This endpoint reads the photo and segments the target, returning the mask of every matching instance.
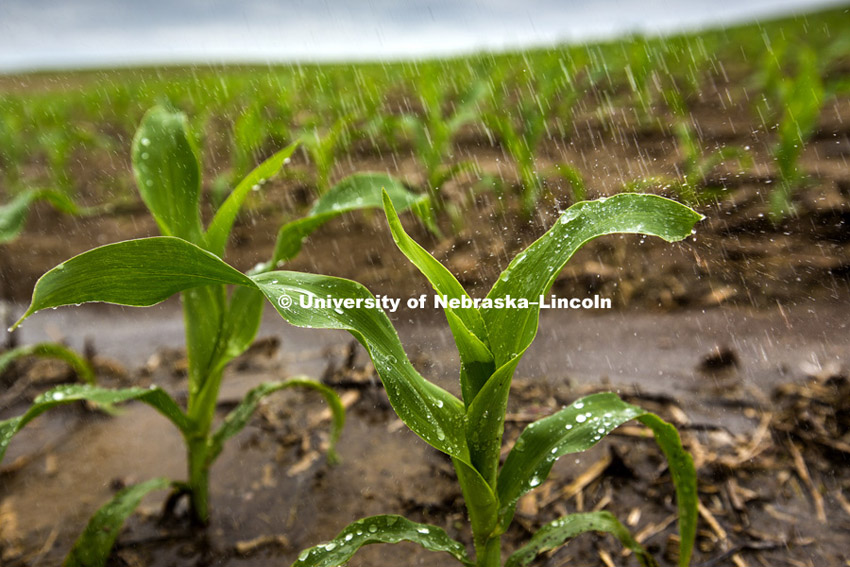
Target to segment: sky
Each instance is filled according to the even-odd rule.
[[[0,71],[187,62],[259,62],[379,60],[454,54],[484,49],[501,50],[506,48],[599,39],[635,32],[655,34],[765,18],[779,14],[799,13],[818,7],[847,4],[846,0],[425,0],[145,0],[0,0]]]

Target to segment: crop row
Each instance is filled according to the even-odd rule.
[[[241,180],[204,227],[200,215],[201,165],[184,115],[156,106],[146,114],[133,140],[132,162],[139,193],[163,236],[107,244],[71,258],[44,274],[35,286],[30,306],[16,325],[41,309],[96,301],[139,307],[154,305],[179,292],[182,298],[188,361],[188,397],[184,406],[159,386],[104,389],[67,348],[40,345],[6,353],[0,364],[22,355],[59,356],[74,365],[84,383],[59,386],[38,396],[25,413],[0,422],[0,462],[12,438],[33,419],[59,405],[88,400],[109,413],[114,405],[135,399],[151,406],[179,430],[186,446],[187,479],[151,479],[120,491],[94,515],[64,561],[66,566],[104,566],[123,523],[148,491],[171,489],[170,503],[186,495],[194,524],[205,527],[210,520],[209,483],[211,469],[226,442],[246,425],[262,398],[289,387],[306,387],[320,392],[330,405],[334,416],[330,457],[345,420],[343,406],[333,389],[305,377],[265,383],[251,390],[225,418],[217,419],[216,408],[225,367],[252,344],[268,299],[282,318],[295,326],[347,330],[367,349],[392,406],[403,422],[427,443],[452,458],[467,507],[476,558],[438,526],[414,523],[395,515],[374,516],[353,522],[334,540],[304,551],[294,565],[331,566],[344,564],[362,545],[410,540],[430,550],[447,552],[464,565],[502,566],[501,536],[511,524],[518,499],[542,483],[558,457],[588,449],[624,422],[637,419],[650,429],[668,461],[678,500],[681,566],[688,566],[696,531],[697,500],[695,468],[673,426],[612,394],[593,394],[527,427],[500,468],[505,416],[513,373],[537,332],[539,304],[494,308],[508,298],[534,298],[547,292],[568,260],[586,241],[610,233],[642,233],[672,241],[684,239],[701,216],[683,205],[658,196],[630,194],[576,204],[566,211],[549,231],[511,262],[479,308],[451,273],[404,231],[397,211],[410,210],[429,222],[428,196],[417,197],[387,175],[356,175],[329,189],[306,217],[282,226],[272,258],[243,274],[222,261],[236,216],[252,189],[278,173],[296,147],[291,145],[273,155]],[[362,284],[338,278],[280,270],[300,249],[301,241],[322,223],[346,211],[381,206],[398,249],[424,274],[437,293],[455,299],[443,307],[460,356],[460,398],[426,380],[410,363],[393,325]],[[506,565],[520,565],[586,531],[611,532],[647,566],[654,561],[609,512],[570,515],[544,526],[528,543],[506,559]],[[326,305],[306,305],[300,297],[337,298]]]
[[[694,126],[693,109],[700,106],[725,107],[748,106],[758,127],[771,134],[770,148],[777,182],[770,209],[776,219],[791,213],[791,196],[806,179],[798,161],[806,143],[816,130],[824,103],[849,91],[846,69],[850,48],[846,19],[827,12],[807,17],[710,33],[545,49],[502,55],[485,54],[446,60],[385,64],[317,65],[252,68],[188,68],[82,72],[48,77],[34,75],[0,81],[0,184],[9,199],[26,188],[58,189],[89,202],[101,203],[130,197],[129,183],[96,177],[124,160],[121,153],[146,108],[162,102],[189,113],[196,142],[213,165],[207,188],[214,202],[221,202],[238,180],[275,149],[298,140],[307,164],[300,174],[321,196],[338,176],[338,160],[353,154],[414,154],[421,170],[421,191],[429,193],[437,211],[448,205],[441,192],[451,178],[466,174],[470,188],[515,191],[526,214],[531,212],[551,179],[570,184],[575,201],[584,197],[583,173],[572,164],[540,159],[546,147],[578,137],[578,125],[589,121],[613,140],[623,128],[644,133],[657,132],[675,137],[681,163],[678,176],[627,180],[623,185],[659,186],[691,204],[720,193],[708,186],[713,168],[733,159],[741,170],[752,161],[743,148],[730,147],[714,153],[704,149]],[[515,172],[507,182],[494,176],[469,156],[480,146],[501,148]]]

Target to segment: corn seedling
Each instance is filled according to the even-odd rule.
[[[557,94],[552,101],[552,113],[555,119],[554,125],[563,139],[569,139],[573,132],[576,109],[582,99],[591,89],[601,77],[600,73],[591,69],[587,62],[587,55],[581,52],[564,57],[556,52],[557,57],[547,63],[542,72],[549,77],[559,85]]]
[[[400,116],[386,110],[387,97],[393,87],[384,81],[376,81],[374,77],[365,73],[358,68],[354,73],[352,81],[356,90],[356,113],[364,118],[364,123],[362,127],[362,134],[379,153],[387,149],[393,152],[397,151],[399,146],[399,128]]]
[[[570,185],[573,201],[574,203],[585,200],[586,196],[586,186],[583,175],[577,168],[568,164],[558,164],[552,169],[552,174],[561,178]]]
[[[395,242],[430,282],[438,295],[447,297],[445,313],[459,352],[461,400],[425,379],[412,367],[387,316],[376,309],[321,310],[303,308],[298,297],[315,295],[367,300],[372,297],[362,286],[351,281],[303,274],[269,274],[260,281],[293,300],[291,307],[277,309],[291,324],[309,327],[348,329],[366,348],[384,385],[391,404],[402,421],[428,444],[451,457],[468,511],[477,558],[471,560],[464,546],[437,526],[415,523],[395,515],[374,516],[353,522],[331,541],[303,551],[294,565],[298,567],[332,567],[346,563],[362,545],[413,541],[430,550],[446,552],[465,565],[484,567],[501,566],[501,537],[510,526],[518,500],[545,480],[554,462],[564,455],[589,449],[623,422],[635,419],[649,427],[667,459],[678,499],[680,540],[679,565],[688,566],[695,537],[697,513],[696,475],[691,457],[685,452],[674,426],[610,393],[593,394],[550,416],[529,425],[519,437],[500,470],[499,465],[508,396],[513,373],[537,332],[539,313],[538,298],[548,292],[558,274],[578,247],[595,237],[616,232],[650,234],[672,241],[684,239],[701,216],[681,204],[653,195],[622,194],[603,200],[579,203],[565,211],[553,228],[513,260],[484,299],[471,299],[451,273],[404,232],[390,199],[385,197],[384,206]],[[569,515],[546,525],[524,546],[506,559],[505,566],[527,565],[538,554],[557,547],[583,531],[611,531],[648,566],[653,561],[612,515],[604,511]]]
[[[435,208],[440,211],[445,205],[441,190],[444,184],[460,173],[473,167],[473,163],[465,161],[449,165],[445,163],[451,154],[453,138],[464,125],[476,119],[479,113],[478,105],[481,97],[484,93],[484,87],[479,82],[461,96],[461,102],[455,106],[447,113],[445,109],[449,106],[449,90],[429,78],[420,82],[417,89],[422,105],[422,115],[405,114],[399,123],[411,138],[415,152],[425,171],[425,176],[427,192]]]
[[[292,118],[292,111],[290,90],[282,89],[272,101],[259,97],[255,97],[244,106],[233,126],[233,141],[232,176],[234,180],[242,179],[256,164],[257,156],[270,139],[277,142],[291,138],[290,130]]]
[[[752,157],[746,150],[737,146],[725,146],[708,154],[704,153],[690,126],[683,121],[676,124],[675,129],[681,160],[677,167],[679,176],[674,178],[658,176],[635,180],[627,184],[627,190],[633,190],[660,187],[674,192],[678,198],[688,205],[697,205],[710,198],[717,198],[725,189],[709,184],[709,176],[719,166],[730,160],[735,160],[742,169],[752,166]]]
[[[652,126],[654,106],[662,69],[666,64],[661,50],[655,42],[651,42],[643,37],[637,36],[623,46],[625,63],[624,71],[625,78],[632,96],[632,109],[638,124],[645,128]]]
[[[0,206],[0,268],[4,268],[7,264],[6,250],[1,246],[16,239],[24,229],[31,205],[35,202],[44,201],[49,203],[60,212],[74,215],[79,214],[80,210],[70,198],[60,191],[44,189],[25,189],[19,193],[8,203]],[[7,302],[11,299],[4,284],[0,290],[0,302],[3,308],[3,317],[4,319],[11,313],[7,308]],[[9,349],[15,346],[15,335],[9,335],[6,345]],[[6,325],[10,324],[13,321],[6,321]]]
[[[34,113],[40,115],[43,124],[36,134],[37,146],[44,158],[48,169],[50,184],[72,196],[74,188],[70,170],[71,161],[75,151],[81,149],[108,148],[109,140],[95,131],[88,125],[75,121],[71,113],[72,109],[61,105],[61,101],[51,100],[44,100],[41,105],[34,108]]]
[[[5,182],[6,187],[16,186],[21,176],[21,169],[26,155],[25,146],[26,142],[24,134],[26,121],[24,114],[22,100],[10,98],[3,95],[0,99],[0,180]]]
[[[781,75],[775,79],[776,83],[775,90],[778,105],[781,110],[777,129],[779,140],[773,150],[773,155],[777,168],[779,183],[771,192],[769,212],[772,220],[777,223],[794,211],[792,200],[793,194],[803,183],[805,176],[799,165],[799,161],[806,144],[815,132],[825,96],[825,90],[817,63],[817,56],[812,49],[805,49],[799,52],[797,71],[795,76],[791,77]]]
[[[520,79],[520,85],[514,93],[510,90],[507,82],[497,73],[494,82],[492,93],[492,105],[500,110],[486,113],[482,118],[488,130],[496,135],[504,148],[515,162],[522,192],[522,212],[529,217],[533,211],[542,188],[543,181],[537,167],[535,156],[540,142],[547,128],[547,118],[552,106],[553,99],[558,91],[559,83],[548,76],[538,80],[532,78]],[[501,89],[497,89],[496,83],[501,83]]]
[[[133,306],[152,306],[181,291],[188,359],[189,397],[185,410],[159,387],[112,390],[87,384],[59,386],[38,397],[24,415],[0,422],[0,461],[12,436],[38,415],[57,405],[86,400],[106,406],[135,399],[147,403],[171,421],[181,431],[187,448],[188,480],[172,484],[174,492],[189,495],[192,517],[197,523],[206,524],[209,518],[208,491],[209,471],[227,439],[242,430],[263,397],[287,387],[307,387],[322,393],[334,413],[329,458],[344,421],[344,411],[336,393],[318,382],[301,378],[265,383],[251,390],[217,428],[213,428],[216,403],[225,365],[249,347],[259,328],[266,295],[279,309],[276,272],[260,273],[297,255],[303,239],[324,222],[344,212],[370,206],[381,206],[381,190],[386,187],[393,195],[397,207],[428,211],[427,197],[410,194],[401,184],[383,175],[359,175],[344,180],[317,203],[308,217],[281,227],[273,261],[247,276],[220,260],[239,209],[252,188],[278,172],[296,146],[290,146],[264,161],[236,187],[203,231],[199,212],[200,166],[183,115],[157,106],[146,114],[133,142],[133,165],[140,193],[164,236],[127,241],[96,248],[75,257],[49,271],[37,282],[30,307],[18,323],[44,308],[98,301]],[[96,514],[70,554],[67,565],[77,565],[71,560],[92,545],[90,536],[105,531],[116,532],[132,508],[126,504],[140,499],[139,488],[118,494],[105,508],[122,513]],[[115,537],[96,545],[102,565]],[[163,489],[162,480],[144,484],[147,490]],[[228,294],[229,284],[237,287]]]
[[[315,184],[318,195],[323,195],[330,189],[330,178],[338,155],[348,147],[352,140],[350,130],[355,122],[354,115],[348,114],[337,119],[326,131],[322,131],[318,125],[312,127],[305,130],[298,136],[298,140],[314,165],[315,169]]]
[[[34,202],[41,201],[48,202],[59,211],[68,214],[78,214],[79,210],[75,203],[68,198],[65,194],[54,190],[42,189],[28,189],[21,192],[7,204],[0,206],[0,245],[7,243],[17,238],[24,228],[29,212],[29,208]]]

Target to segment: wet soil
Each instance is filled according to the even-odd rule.
[[[742,173],[730,165],[712,177],[728,189],[725,199],[699,207],[706,216],[692,239],[673,245],[637,237],[600,238],[578,253],[554,286],[558,296],[600,295],[614,299],[615,309],[604,312],[545,312],[538,338],[518,370],[506,436],[509,446],[524,425],[593,390],[613,390],[677,423],[698,464],[702,509],[695,565],[847,566],[850,559],[850,445],[847,374],[850,363],[850,100],[830,101],[818,134],[803,156],[811,183],[796,195],[797,215],[776,226],[766,218],[766,201],[776,178],[768,153],[772,140],[743,107],[730,107],[708,92],[694,111],[703,145],[732,144],[751,147],[756,166]],[[325,462],[328,422],[323,403],[305,392],[286,391],[271,397],[248,427],[228,445],[212,472],[213,521],[205,531],[190,529],[180,518],[163,524],[159,512],[165,494],[150,496],[121,535],[112,565],[288,565],[302,549],[330,538],[350,522],[368,514],[397,513],[444,527],[450,535],[470,545],[463,505],[450,463],[403,427],[390,409],[364,353],[344,333],[290,329],[270,312],[259,335],[268,339],[229,368],[222,395],[221,416],[252,386],[264,380],[302,374],[320,377],[336,387],[351,407],[340,447],[342,463],[332,467]],[[0,470],[0,565],[57,565],[92,512],[121,485],[163,475],[182,479],[186,459],[178,433],[148,408],[132,404],[112,419],[78,407],[47,413],[16,437]],[[664,565],[675,565],[672,487],[658,451],[639,429],[627,427],[592,451],[557,463],[548,482],[523,501],[504,547],[515,550],[541,524],[567,512],[607,508],[623,519]],[[159,384],[174,392],[185,392],[182,325],[175,302],[145,310],[95,306],[42,313],[27,321],[18,338],[24,343],[50,338],[96,353],[100,380],[115,384]],[[568,189],[551,180],[551,194],[530,222],[517,213],[515,204],[482,192],[467,204],[464,227],[440,241],[406,218],[409,229],[477,295],[482,295],[516,252],[540,235],[570,201]],[[674,175],[679,158],[668,128],[641,129],[626,116],[602,124],[588,117],[577,120],[573,137],[547,142],[541,154],[541,169],[562,162],[575,163],[587,176],[590,197],[612,193],[637,176]],[[107,214],[71,219],[37,205],[23,237],[0,250],[3,298],[24,302],[38,275],[72,255],[99,244],[157,233],[138,201],[126,201]],[[289,268],[357,279],[375,292],[400,297],[427,292],[426,284],[393,245],[380,214],[342,216],[315,233]],[[269,257],[279,223],[305,208],[311,194],[300,176],[270,182],[239,220],[227,259],[242,270]],[[408,353],[425,376],[457,393],[455,350],[439,312],[393,313]],[[73,377],[61,364],[25,362],[3,384],[0,417],[17,416],[40,390]],[[541,565],[633,565],[610,538],[587,535],[537,562]],[[413,156],[364,151],[341,161],[337,173],[386,169],[415,185],[421,182]],[[405,545],[364,549],[351,565],[448,565],[451,559]],[[462,137],[457,158],[474,157],[485,172],[511,180],[508,158],[473,129]],[[87,196],[95,202],[110,183],[128,186],[129,165],[119,159],[100,168],[80,168]],[[473,181],[460,180],[446,189],[457,203],[463,202]],[[292,169],[305,175],[309,167],[298,157]]]
[[[722,198],[697,207],[706,217],[689,241],[672,245],[653,239],[624,236],[599,239],[582,248],[559,278],[554,291],[567,296],[599,293],[614,300],[619,307],[631,305],[654,309],[710,306],[720,304],[771,306],[805,301],[848,297],[850,285],[850,98],[832,98],[826,103],[817,135],[806,147],[801,162],[807,181],[793,198],[797,213],[776,226],[767,217],[768,198],[777,180],[770,152],[775,142],[772,132],[757,123],[746,105],[730,106],[719,93],[707,92],[693,107],[693,122],[705,154],[729,144],[749,149],[754,165],[742,171],[734,160],[711,172],[706,185],[723,188]],[[3,299],[26,301],[38,276],[68,257],[109,242],[159,234],[139,198],[133,195],[129,162],[116,155],[106,162],[87,163],[82,155],[72,176],[79,180],[78,199],[94,206],[112,202],[109,212],[80,218],[63,216],[42,203],[36,206],[23,237],[0,250]],[[464,209],[461,226],[453,229],[447,217],[439,219],[448,237],[440,240],[406,218],[413,235],[446,264],[473,293],[484,293],[512,257],[549,228],[560,211],[571,203],[570,188],[556,178],[548,178],[547,189],[533,219],[518,214],[516,199],[482,191],[474,178],[458,178],[445,187],[448,199]],[[574,134],[545,140],[538,155],[539,170],[548,171],[561,162],[576,166],[586,178],[589,198],[617,193],[631,180],[653,177],[677,178],[681,165],[671,119],[643,126],[624,113],[601,120],[590,112],[575,119]],[[300,255],[286,268],[357,279],[375,293],[404,296],[427,289],[413,266],[395,249],[381,214],[360,214],[336,218],[308,239]],[[304,213],[312,200],[311,165],[298,153],[287,174],[265,185],[263,191],[250,197],[246,212],[238,219],[226,260],[243,270],[270,258],[279,225]],[[422,184],[420,168],[411,150],[402,147],[397,153],[356,146],[336,167],[335,178],[362,171],[387,171],[417,188]],[[481,131],[471,127],[459,137],[455,159],[474,159],[484,174],[502,180],[509,192],[516,181],[510,158]],[[204,175],[208,184],[226,161],[211,142],[205,164],[218,164]]]
[[[812,482],[822,496],[828,524],[818,521],[818,509],[795,468],[791,434],[772,421],[783,409],[772,393],[848,379],[840,370],[850,366],[850,303],[837,302],[766,310],[731,308],[668,313],[625,311],[601,314],[545,312],[538,339],[518,370],[506,434],[508,447],[525,425],[592,391],[613,390],[677,423],[699,466],[704,515],[694,564],[713,564],[844,565],[850,516],[843,496],[850,488],[846,452],[810,443],[799,446]],[[214,468],[212,480],[213,523],[206,531],[191,530],[178,520],[162,524],[159,513],[165,494],[152,495],[122,534],[114,565],[287,565],[301,549],[328,539],[356,517],[393,512],[444,527],[452,536],[469,543],[462,501],[449,460],[410,433],[393,414],[365,354],[344,332],[294,330],[268,312],[257,349],[234,363],[224,382],[220,406],[221,415],[258,382],[301,374],[319,376],[338,389],[351,410],[340,445],[342,464],[331,466],[324,460],[329,416],[320,400],[304,392],[284,392],[270,398],[248,428],[229,444]],[[119,486],[157,476],[183,477],[185,458],[179,433],[146,406],[132,405],[114,419],[73,407],[45,415],[15,438],[1,473],[4,565],[57,564],[94,510]],[[635,427],[627,427],[592,451],[559,461],[548,482],[522,502],[516,524],[506,536],[506,549],[518,547],[538,525],[566,512],[605,508],[628,520],[663,565],[673,564],[672,488],[656,447]],[[169,303],[146,311],[97,306],[44,312],[27,323],[21,338],[28,343],[51,335],[74,346],[93,344],[102,368],[130,369],[113,373],[113,382],[159,383],[176,393],[185,392],[178,305]],[[455,392],[456,358],[444,324],[406,323],[411,312],[393,315],[410,356],[424,376]],[[615,564],[632,564],[609,539],[587,535],[539,564],[560,566],[572,559],[599,565],[610,555]],[[360,553],[352,565],[416,564],[447,565],[451,560],[410,546],[399,549],[379,546]],[[34,382],[15,399],[4,398],[4,414],[20,413],[48,370],[30,367],[20,379]],[[130,340],[138,345],[167,344],[147,360],[126,356]],[[70,316],[85,332],[59,337]]]

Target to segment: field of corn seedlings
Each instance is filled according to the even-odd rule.
[[[0,565],[398,565],[850,565],[850,379],[850,162],[850,16],[841,8],[799,17],[686,35],[392,64],[117,69],[0,76],[0,296],[8,328],[0,358]],[[509,302],[544,297],[611,299],[611,309],[548,309]],[[453,297],[459,303],[434,308],[431,295]],[[328,306],[304,306],[305,297],[337,299]],[[405,304],[424,296],[428,308]]]

